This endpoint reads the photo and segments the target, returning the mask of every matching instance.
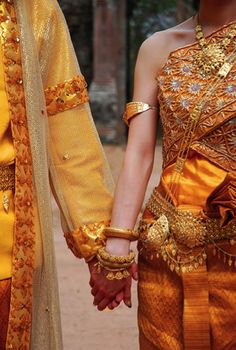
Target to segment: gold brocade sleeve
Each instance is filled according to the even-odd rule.
[[[88,261],[96,254],[96,250],[105,242],[101,235],[101,227],[110,220],[112,203],[113,183],[108,164],[95,127],[88,102],[88,96],[86,88],[86,83],[80,71],[77,59],[75,55],[66,23],[61,11],[57,2],[53,0],[50,4],[51,9],[47,11],[49,18],[34,18],[38,28],[43,28],[35,34],[38,42],[41,71],[44,84],[48,115],[49,131],[50,169],[51,185],[56,199],[61,211],[63,228],[68,246],[77,257],[83,257]],[[49,27],[42,26],[40,21],[49,23]]]
[[[53,87],[50,87],[45,90],[45,94],[47,111],[48,116],[51,116],[63,111],[74,108],[81,104],[87,103],[89,99],[87,89],[86,90],[87,85],[85,79],[81,74],[69,80],[59,84]]]
[[[96,255],[98,249],[105,245],[106,238],[103,233],[104,229],[108,223],[102,222],[101,223],[97,223],[89,225],[85,225],[74,231],[66,233],[65,236],[68,246],[77,258],[84,258],[86,262],[88,262],[93,259]]]

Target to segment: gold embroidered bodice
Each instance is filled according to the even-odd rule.
[[[165,168],[174,162],[176,158],[189,114],[205,91],[209,88],[215,79],[215,75],[206,78],[201,75],[198,68],[194,62],[194,57],[200,50],[198,43],[194,43],[171,52],[166,63],[162,69],[158,78],[158,99],[160,111],[160,115],[163,126],[163,167]],[[228,76],[218,86],[212,95],[203,106],[200,122],[197,128],[195,139],[191,145],[191,148],[208,159],[216,165],[227,171],[236,171],[236,82],[235,78],[236,74],[236,63]],[[226,35],[231,26],[236,24],[232,23],[223,27],[206,38],[209,43],[222,40]],[[228,47],[226,53],[228,57],[235,49],[235,42],[233,41]]]

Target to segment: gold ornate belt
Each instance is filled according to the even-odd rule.
[[[2,191],[3,192],[2,197],[2,205],[5,212],[8,213],[10,204],[10,201],[8,196],[6,192],[4,191],[13,190],[14,190],[15,186],[15,164],[11,164],[11,165],[4,166],[0,166],[0,191]]]
[[[0,166],[0,191],[2,191],[13,190],[15,187],[15,164],[11,164],[11,165],[4,166]]]
[[[234,245],[234,236],[236,236],[236,223],[234,222],[225,227],[220,227],[220,220],[217,218],[212,218],[204,217],[203,213],[197,215],[189,210],[184,211],[176,209],[173,205],[168,202],[158,193],[157,189],[155,189],[146,207],[153,214],[154,219],[143,218],[140,223],[139,228],[141,246],[147,251],[149,251],[152,257],[161,254],[163,258],[168,264],[171,270],[176,270],[176,272],[185,271],[191,271],[195,268],[196,269],[207,259],[206,248],[208,244],[213,243],[215,252],[227,259],[229,265],[236,264],[236,257],[224,251],[216,245],[218,242],[228,239]]]

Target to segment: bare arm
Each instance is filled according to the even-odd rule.
[[[129,133],[128,142],[123,164],[116,189],[113,208],[111,225],[116,227],[127,228],[133,228],[135,224],[143,202],[148,182],[152,171],[156,141],[157,123],[157,112],[153,110],[149,110],[131,119]],[[133,101],[139,101],[148,103],[152,106],[157,106],[157,84],[155,79],[157,66],[153,59],[153,55],[150,55],[150,44],[146,41],[141,47],[136,64]],[[110,253],[118,255],[126,255],[129,249],[129,241],[120,239],[109,239],[107,243],[107,249]]]
[[[123,164],[116,189],[113,208],[111,225],[115,227],[126,228],[134,228],[139,212],[143,202],[148,182],[152,171],[156,141],[157,121],[157,114],[155,110],[150,110],[131,119],[129,133],[128,142]],[[135,72],[135,81],[133,101],[145,102],[153,106],[157,106],[157,84],[155,79],[157,75],[157,64],[153,47],[152,41],[148,40],[141,47],[138,57]],[[103,310],[107,306],[111,309],[115,309],[123,299],[127,306],[131,307],[131,277],[117,281],[108,281],[103,273],[94,273],[92,263],[91,265],[91,278],[90,282],[94,299],[94,304],[97,305],[99,310]],[[116,238],[111,238],[107,240],[106,250],[113,255],[127,255],[130,248],[130,244],[129,240]],[[137,268],[135,263],[131,268],[132,278],[137,279]]]

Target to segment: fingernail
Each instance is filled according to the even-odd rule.
[[[132,308],[132,305],[131,301],[127,301],[126,304],[129,308]]]

